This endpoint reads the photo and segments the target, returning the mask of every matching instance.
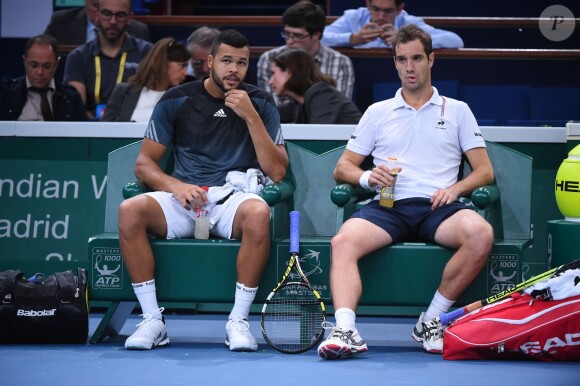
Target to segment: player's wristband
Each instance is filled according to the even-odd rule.
[[[371,175],[371,171],[370,170],[366,170],[361,176],[359,180],[359,183],[362,188],[366,190],[373,190],[373,188],[369,186],[369,180]]]

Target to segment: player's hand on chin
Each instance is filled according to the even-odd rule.
[[[247,120],[252,112],[255,112],[255,110],[248,95],[246,91],[237,89],[233,89],[225,92],[225,105],[230,108],[239,116],[243,119]]]

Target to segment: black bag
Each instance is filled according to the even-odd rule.
[[[28,281],[21,271],[9,270],[0,273],[0,343],[86,343],[88,335],[87,275],[84,269],[78,267],[76,277],[70,270],[45,277],[41,274],[37,274]]]

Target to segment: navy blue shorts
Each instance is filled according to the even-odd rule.
[[[428,198],[409,198],[396,201],[394,207],[390,208],[383,207],[379,204],[379,200],[374,200],[353,214],[351,218],[360,218],[370,222],[385,230],[392,237],[393,242],[404,241],[425,241],[434,243],[435,234],[438,227],[443,221],[457,212],[464,209],[469,209],[466,205],[460,202],[454,202],[435,209],[431,208],[432,204]]]

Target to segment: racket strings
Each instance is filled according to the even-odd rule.
[[[278,289],[270,299],[264,312],[263,320],[268,339],[275,347],[287,351],[298,351],[310,348],[317,343],[323,333],[324,313],[319,300],[307,285],[299,283],[290,283]]]

